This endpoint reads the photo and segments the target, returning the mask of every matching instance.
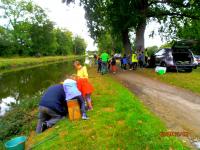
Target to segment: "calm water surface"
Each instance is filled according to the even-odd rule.
[[[57,63],[33,68],[21,70],[19,71],[7,73],[0,75],[0,116],[3,116],[10,108],[10,104],[13,103],[20,103],[20,99],[27,99],[30,97],[32,98],[37,95],[42,95],[43,91],[48,87],[51,85],[56,84],[63,80],[67,74],[71,74],[76,72],[75,71],[73,67],[73,62],[71,61],[66,61],[68,62]]]

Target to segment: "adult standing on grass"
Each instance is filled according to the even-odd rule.
[[[42,132],[48,128],[52,127],[55,124],[67,114],[67,110],[65,98],[65,94],[62,83],[57,85],[55,85],[48,88],[42,97],[40,102],[39,105],[39,118],[36,130],[37,133],[41,133]]]
[[[93,91],[93,86],[89,83],[88,78],[88,74],[86,66],[82,66],[79,61],[75,61],[74,64],[75,69],[76,67],[77,73],[77,84],[78,88],[82,94],[82,95],[87,102],[88,106],[88,110],[93,110],[92,102],[91,97],[91,95]]]
[[[109,57],[108,53],[104,52],[103,52],[100,57],[102,61],[102,70],[101,68],[102,75],[108,72],[108,66],[107,68]]]

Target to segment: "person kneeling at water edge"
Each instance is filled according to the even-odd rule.
[[[85,112],[85,108],[84,101],[79,91],[76,90],[77,89],[76,85],[76,81],[68,79],[69,80],[65,80],[64,84],[60,84],[49,87],[42,97],[42,98],[39,105],[39,118],[36,130],[36,133],[40,133],[56,124],[56,122],[57,122],[66,116],[68,111],[67,110],[66,100],[73,99],[77,99],[79,102],[81,106],[82,114],[82,119],[88,119]],[[71,81],[72,81],[74,85],[70,87],[67,86],[69,86]],[[71,87],[75,86],[74,90],[72,90],[73,88]],[[74,83],[75,81],[75,85]]]
[[[65,100],[67,101],[73,99],[77,99],[79,103],[81,108],[82,118],[82,119],[86,120],[89,119],[86,114],[86,112],[85,103],[81,93],[78,89],[77,87],[77,83],[75,78],[76,77],[72,76],[70,78],[65,80],[63,84],[63,86],[65,93]]]
[[[52,127],[57,122],[65,116],[67,115],[67,110],[65,98],[65,93],[62,84],[57,84],[59,85],[56,85],[49,87],[42,97],[40,102],[39,105],[39,118],[36,130],[37,133],[41,133],[42,132],[48,128]]]

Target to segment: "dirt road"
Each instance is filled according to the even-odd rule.
[[[168,128],[174,131],[180,131],[185,130],[194,135],[200,137],[200,96],[184,89],[178,88],[158,81],[136,73],[133,71],[126,71],[120,72],[114,76],[121,81],[126,86],[138,96],[148,108],[161,118],[167,124]]]

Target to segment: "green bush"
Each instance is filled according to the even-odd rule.
[[[0,140],[3,141],[8,138],[14,135],[21,134],[28,134],[28,132],[32,130],[35,123],[32,123],[37,121],[37,117],[35,112],[33,111],[38,105],[39,98],[35,98],[37,99],[28,99],[20,100],[20,103],[12,104],[12,109],[6,113],[3,117],[0,117],[0,129],[1,127],[0,134]]]

